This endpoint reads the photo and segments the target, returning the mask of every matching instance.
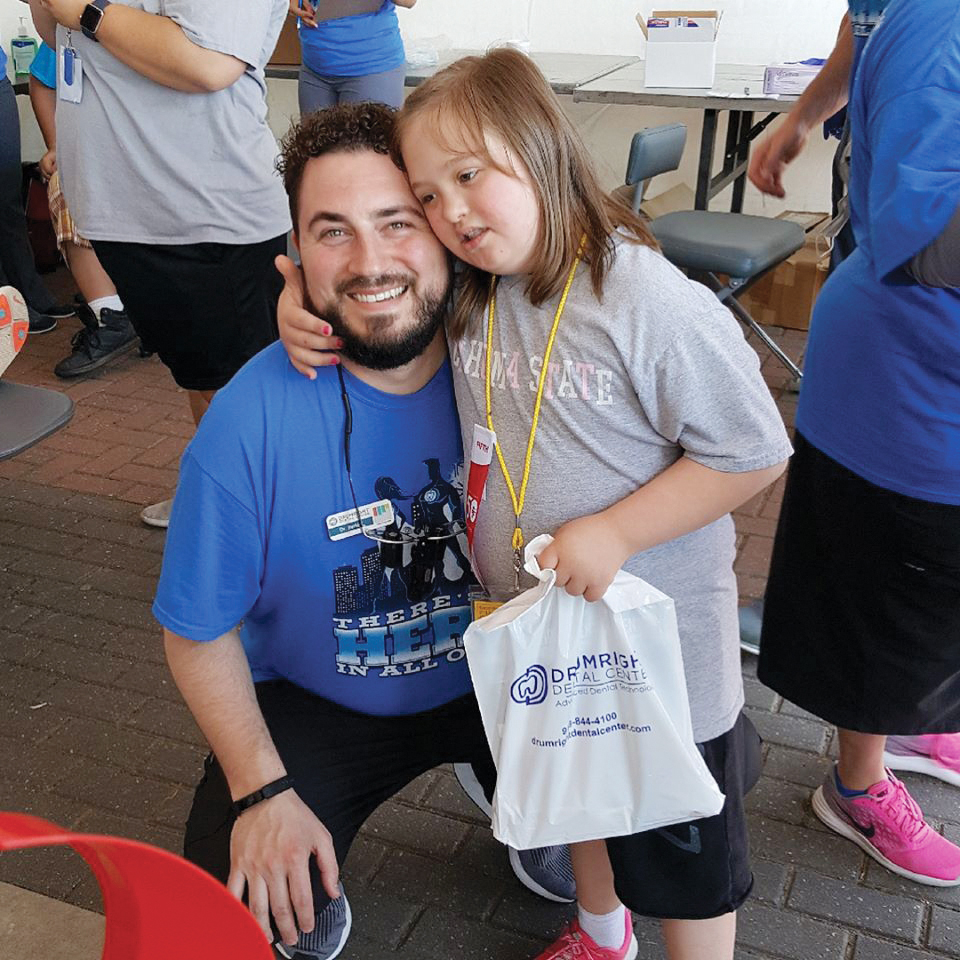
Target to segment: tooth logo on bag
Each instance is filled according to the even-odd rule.
[[[518,704],[537,705],[545,701],[548,690],[547,672],[543,666],[533,664],[511,684],[510,694],[512,699]]]

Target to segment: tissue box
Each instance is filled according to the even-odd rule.
[[[638,14],[638,22],[647,39],[645,70],[645,86],[650,87],[693,88],[713,88],[716,61],[716,40],[722,13],[716,10],[654,10],[646,19]]]
[[[822,64],[784,63],[767,66],[764,72],[764,95],[774,95],[800,96],[822,69]]]

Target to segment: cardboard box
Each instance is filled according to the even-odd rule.
[[[285,21],[274,52],[269,61],[269,65],[299,65],[301,61],[301,51],[296,18],[288,16]]]
[[[741,303],[756,320],[763,324],[801,330],[809,329],[810,317],[817,296],[827,276],[829,261],[829,247],[821,233],[830,221],[828,214],[786,211],[778,217],[799,223],[806,231],[806,242],[802,248],[759,280],[738,298]]]
[[[716,62],[716,41],[722,14],[716,10],[654,10],[646,19],[638,14],[637,20],[647,40],[645,67],[645,87],[655,87],[709,89],[713,87]]]

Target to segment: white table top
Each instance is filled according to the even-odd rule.
[[[634,62],[637,58],[629,56],[556,52],[535,52],[530,55],[557,94],[570,94],[580,85],[589,82]],[[445,66],[465,56],[483,53],[478,50],[453,49],[439,51],[439,64],[429,67],[407,68],[406,86],[416,86]],[[286,79],[297,79],[299,66],[267,66],[266,75],[271,78]]]
[[[771,98],[763,95],[764,66],[717,64],[713,89],[687,88],[647,88],[644,81],[645,62],[638,60],[576,88],[573,94],[574,101],[689,108],[767,112],[787,112],[795,102],[796,97]]]

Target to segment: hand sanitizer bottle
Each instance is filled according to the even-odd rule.
[[[11,40],[11,58],[16,79],[21,79],[29,76],[31,65],[38,49],[37,40],[28,34],[24,18],[21,17],[18,35]]]

